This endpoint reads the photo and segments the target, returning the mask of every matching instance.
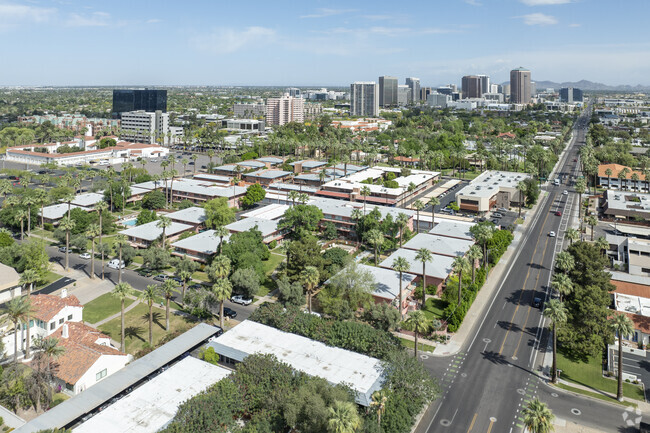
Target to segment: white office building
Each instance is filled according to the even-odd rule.
[[[169,114],[159,110],[155,112],[146,112],[142,110],[137,111],[125,112],[121,114],[121,128],[120,139],[149,144],[157,143],[162,144],[169,144],[170,139],[169,134]]]
[[[377,84],[374,82],[354,82],[350,87],[350,97],[351,103],[350,114],[353,116],[363,116],[374,117],[378,115],[379,111],[379,92]]]
[[[278,98],[268,98],[266,104],[266,120],[269,125],[284,125],[290,122],[304,122],[304,99],[297,97],[293,97],[286,94]]]
[[[409,103],[417,104],[420,99],[420,79],[413,77],[407,77],[405,81],[406,85],[410,88]]]

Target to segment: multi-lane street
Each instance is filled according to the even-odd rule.
[[[521,411],[528,400],[537,397],[548,404],[558,418],[579,423],[605,431],[620,432],[625,426],[621,407],[582,398],[549,387],[542,378],[541,367],[546,349],[548,336],[544,329],[542,308],[533,307],[533,298],[539,297],[546,301],[549,295],[549,286],[555,254],[560,251],[563,234],[567,227],[572,206],[577,205],[577,198],[571,189],[571,176],[577,173],[578,145],[583,142],[589,116],[585,113],[576,123],[573,140],[559,165],[558,173],[570,184],[550,185],[540,196],[540,209],[519,244],[518,249],[485,314],[460,352],[451,358],[428,358],[423,362],[440,380],[443,395],[427,410],[416,432],[518,432],[523,430]],[[557,233],[557,237],[548,236],[551,231]],[[564,189],[571,191],[567,195],[563,194]]]

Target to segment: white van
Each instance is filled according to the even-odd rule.
[[[118,259],[114,259],[110,261],[109,261],[107,265],[109,268],[114,269],[121,269],[125,268],[125,266],[124,261],[119,261]]]

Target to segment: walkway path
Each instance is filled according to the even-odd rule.
[[[93,324],[86,323],[89,325],[95,328],[97,328],[102,325],[112,320],[121,316],[121,311],[119,312],[114,314],[102,320]],[[124,309],[125,314],[133,309],[140,304],[139,300],[136,298],[132,298],[130,299],[135,299],[135,301],[127,307]],[[172,309],[170,307],[170,314]]]

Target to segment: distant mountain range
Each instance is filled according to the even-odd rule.
[[[569,87],[578,88],[584,90],[599,90],[622,91],[627,91],[631,92],[640,91],[644,91],[650,89],[650,86],[644,85],[637,85],[633,86],[629,85],[619,85],[613,86],[586,80],[582,80],[575,82],[566,82],[560,83],[549,81],[541,81],[535,80],[537,89],[553,88],[558,89],[564,87]]]

